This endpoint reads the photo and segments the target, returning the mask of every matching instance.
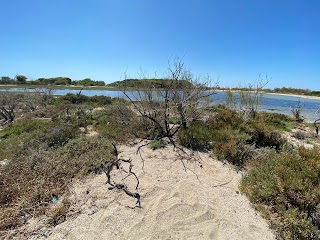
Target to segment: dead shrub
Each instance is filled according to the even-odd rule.
[[[304,131],[298,130],[294,132],[293,135],[294,137],[300,140],[303,140],[307,138],[308,136]]]

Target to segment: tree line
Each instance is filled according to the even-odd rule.
[[[103,81],[96,81],[89,78],[86,78],[82,80],[72,80],[71,78],[65,77],[61,77],[43,78],[39,78],[35,80],[28,80],[27,76],[21,75],[17,75],[13,78],[11,78],[7,76],[2,76],[0,79],[0,85],[5,85],[10,84],[14,85],[18,84],[29,85],[66,85],[87,86],[105,86],[105,82]]]

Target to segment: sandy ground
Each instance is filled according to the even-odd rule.
[[[316,96],[302,95],[296,94],[282,93],[278,93],[266,92],[262,91],[263,94],[269,94],[273,95],[288,96],[296,97],[305,98],[319,100],[320,100],[320,97]],[[227,90],[215,90],[220,92],[224,92]],[[239,90],[231,90],[231,92],[239,92]]]
[[[302,95],[297,94],[293,94],[277,93],[273,93],[265,92],[265,94],[279,95],[284,96],[290,96],[304,98],[311,99],[320,100],[320,97],[316,96]]]
[[[187,154],[175,151],[170,145],[163,149],[154,151],[147,147],[142,148],[142,155],[144,159],[144,166],[142,170],[142,160],[136,153],[137,145],[129,147],[124,145],[119,148],[121,157],[126,158],[131,158],[134,165],[133,170],[138,176],[140,181],[139,190],[142,208],[135,208],[135,199],[116,189],[108,190],[105,173],[82,181],[78,181],[73,185],[69,199],[75,203],[66,221],[51,229],[31,222],[27,228],[31,231],[40,231],[42,235],[35,235],[29,239],[68,239],[72,240],[103,239],[227,239],[238,240],[274,239],[274,235],[268,227],[266,221],[262,219],[258,213],[254,211],[246,197],[240,194],[238,188],[241,174],[234,171],[231,166],[215,160],[205,153]],[[122,181],[128,185],[130,191],[135,191],[136,179],[131,176]],[[112,178],[118,181],[126,177],[125,172],[114,171]],[[124,169],[129,166],[123,165]]]

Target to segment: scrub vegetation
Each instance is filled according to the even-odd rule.
[[[170,143],[176,147],[208,152],[222,161],[231,163],[244,174],[241,190],[270,223],[279,239],[319,239],[320,219],[320,157],[319,140],[304,133],[303,128],[309,128],[306,124],[290,116],[256,111],[262,87],[254,87],[248,92],[242,95],[242,105],[232,104],[233,95],[229,93],[229,103],[224,105],[214,105],[206,98],[217,90],[217,83],[210,84],[209,78],[199,78],[192,75],[190,71],[186,70],[182,62],[178,60],[169,66],[165,80],[149,79],[145,81],[129,80],[115,83],[127,97],[127,100],[100,96],[89,97],[81,94],[69,94],[55,98],[49,90],[18,94],[6,92],[0,93],[1,128],[0,133],[0,236],[4,236],[10,231],[18,228],[34,216],[47,215],[49,225],[56,225],[63,221],[71,204],[65,196],[68,191],[68,187],[75,178],[83,178],[91,174],[106,173],[110,184],[110,171],[122,161],[131,164],[130,160],[118,159],[117,145],[127,143],[135,139],[149,139],[151,149],[165,148]],[[301,129],[291,134],[295,139],[311,142],[316,146],[309,148],[294,145],[284,136],[297,128]],[[140,202],[140,194],[129,192],[125,185],[114,184],[113,188],[121,189]],[[127,90],[128,86],[137,90],[135,97]],[[130,168],[129,173],[134,175]]]

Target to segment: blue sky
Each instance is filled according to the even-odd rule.
[[[0,0],[1,13],[0,30],[0,75],[13,77],[17,74],[24,74],[30,79],[45,77],[65,76],[75,79],[91,78],[95,80],[103,80],[108,83],[122,79],[126,70],[129,77],[136,78],[141,68],[152,76],[155,71],[161,78],[170,60],[176,56],[183,57],[186,66],[196,74],[208,74],[217,79],[222,87],[235,87],[255,81],[261,73],[272,78],[267,87],[271,88],[284,86],[320,90],[320,1],[313,0],[183,0],[60,0]]]

